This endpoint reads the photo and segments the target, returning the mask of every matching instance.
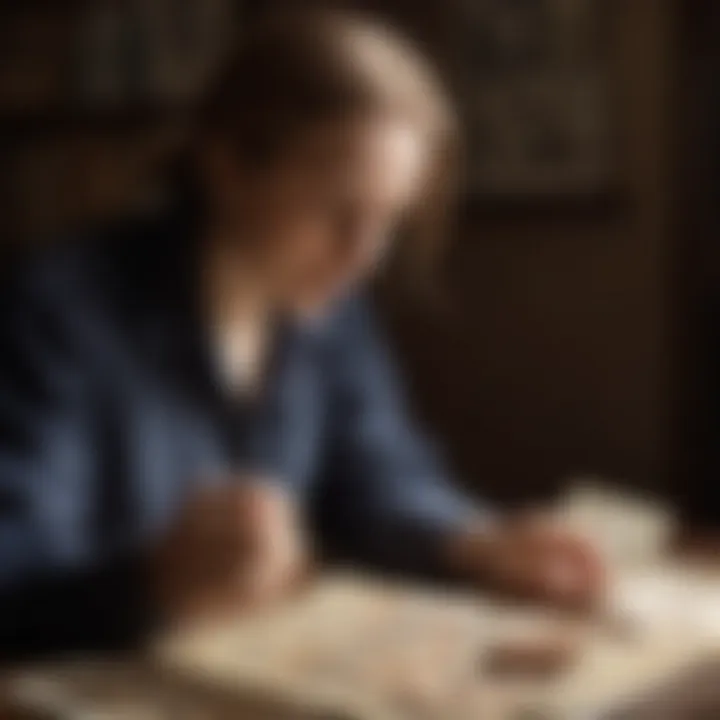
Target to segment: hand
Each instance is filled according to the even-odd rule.
[[[601,598],[604,589],[605,575],[603,564],[590,543],[555,524],[534,516],[526,516],[486,529],[476,528],[457,535],[450,544],[450,562],[466,577],[502,592],[532,600],[576,608],[592,608]]]
[[[278,488],[260,481],[241,481],[232,485],[204,491],[187,505],[175,524],[161,541],[152,556],[152,570],[161,611],[170,622],[180,622],[197,617],[229,612],[275,600],[295,586],[306,568],[307,551],[296,510],[290,498]]]

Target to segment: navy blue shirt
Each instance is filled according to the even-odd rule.
[[[280,334],[266,391],[257,402],[242,402],[222,394],[203,326],[197,317],[194,231],[182,214],[127,224],[84,241],[59,246],[14,269],[1,288],[0,341],[0,648],[30,651],[36,646],[60,649],[121,643],[148,631],[153,619],[145,574],[144,553],[173,520],[182,504],[204,483],[227,482],[232,476],[255,471],[280,483],[317,522],[317,527],[340,553],[402,570],[430,569],[442,535],[466,522],[478,510],[448,483],[431,452],[407,419],[393,371],[365,300],[359,297],[344,301],[324,319],[307,327],[286,326]]]

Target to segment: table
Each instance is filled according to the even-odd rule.
[[[565,617],[535,609],[509,606],[472,594],[383,583],[371,578],[343,574],[327,576],[303,599],[264,615],[159,639],[145,657],[121,663],[84,663],[36,670],[13,680],[14,695],[45,694],[48,706],[65,706],[63,720],[83,720],[87,717],[115,720],[171,719],[200,720],[231,718],[238,720],[406,720],[478,720],[594,720],[611,707],[691,668],[699,661],[720,662],[720,639],[707,644],[682,632],[667,632],[641,642],[580,619]],[[565,674],[539,683],[522,680],[501,681],[475,674],[477,659],[488,642],[504,633],[524,633],[539,625],[582,633],[586,647],[577,663]],[[447,693],[438,678],[452,678],[452,692]],[[84,703],[95,707],[95,715],[82,715]]]

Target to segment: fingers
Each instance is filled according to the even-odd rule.
[[[487,582],[504,592],[513,596],[576,609],[589,609],[600,599],[604,582],[604,572],[599,556],[587,542],[544,520],[532,517],[495,527],[492,531],[481,531],[474,541],[472,536],[459,544],[463,558],[460,567],[471,568],[475,557],[475,578]]]
[[[596,590],[583,567],[562,556],[552,556],[538,567],[538,581],[541,587],[542,597],[551,603],[571,608],[583,609],[592,605],[596,596]]]
[[[550,601],[566,606],[581,608],[589,608],[599,599],[604,585],[604,573],[602,564],[590,545],[578,538],[567,535],[563,538],[554,537],[542,553],[538,561],[538,573],[544,586],[544,593]]]
[[[162,594],[173,607],[205,610],[214,608],[217,612],[245,607],[274,599],[293,583],[305,561],[307,551],[297,511],[291,499],[277,487],[264,482],[244,483],[237,485],[211,488],[200,493],[187,505],[180,519],[162,543],[156,564],[156,571],[165,589]]]
[[[289,544],[294,533],[299,530],[295,510],[289,497],[280,489],[266,483],[244,483],[240,485],[205,490],[188,505],[185,527],[188,537],[193,538],[193,544],[207,553],[206,562],[218,555],[231,555],[237,562],[259,553],[267,553],[270,547],[278,547],[284,542]]]
[[[204,490],[188,504],[180,531],[183,549],[178,561],[185,564],[187,575],[194,575],[197,583],[215,584],[226,578],[246,550],[241,546],[238,530],[237,514],[233,507],[233,495],[226,489],[215,488],[208,490]]]
[[[604,565],[599,554],[587,540],[571,533],[561,526],[542,516],[534,515],[523,518],[517,526],[518,533],[525,536],[525,541],[530,547],[530,554],[535,557],[535,569],[534,574],[542,596],[557,604],[581,607],[590,605],[599,598],[605,585],[606,577]]]

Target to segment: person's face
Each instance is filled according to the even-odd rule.
[[[409,124],[387,121],[327,124],[310,132],[271,167],[255,174],[243,173],[229,163],[222,164],[223,172],[215,173],[212,189],[218,210],[230,232],[238,237],[238,260],[251,268],[285,308],[302,315],[312,315],[322,311],[329,303],[373,271],[388,250],[394,231],[420,190],[426,159],[423,138]]]

